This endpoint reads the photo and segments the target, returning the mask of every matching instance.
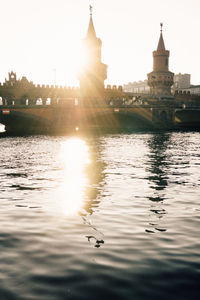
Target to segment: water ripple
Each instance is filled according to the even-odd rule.
[[[200,193],[199,144],[200,132],[187,132],[108,135],[96,137],[85,137],[81,138],[37,136],[27,137],[1,138],[0,209],[1,216],[0,245],[0,278],[1,282],[0,299],[4,300],[15,299],[60,300],[67,299],[137,299],[144,300],[159,299],[185,300],[198,298],[199,291],[200,251],[199,233],[200,215],[199,197]],[[67,154],[62,156],[63,146]]]

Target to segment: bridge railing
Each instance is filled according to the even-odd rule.
[[[36,108],[44,107],[48,108],[49,107],[66,107],[70,108],[75,107],[102,107],[123,108],[127,108],[146,107],[144,108],[172,107],[178,109],[183,109],[187,108],[188,109],[200,108],[200,101],[177,101],[171,98],[151,97],[147,98],[147,97],[142,98],[141,96],[133,97],[113,98],[101,99],[93,98],[89,99],[85,99],[78,97],[65,98],[63,97],[33,98],[29,99],[25,97],[20,99],[16,99],[12,97],[8,98],[0,97],[0,107],[7,107],[11,108],[16,107],[38,107]]]

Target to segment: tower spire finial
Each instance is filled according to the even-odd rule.
[[[91,4],[90,6],[89,4],[90,16],[92,16],[92,12],[93,8]]]
[[[90,15],[89,27],[88,28],[87,37],[88,37],[92,38],[90,37],[96,38],[96,35],[93,22],[92,13],[92,9],[93,9],[92,5],[89,5]]]
[[[163,23],[160,23],[161,30],[160,28],[161,34],[163,29],[162,30],[163,27]]]

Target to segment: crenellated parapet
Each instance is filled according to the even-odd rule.
[[[122,86],[112,85],[107,85],[107,86],[104,91],[105,95],[105,98],[108,99],[112,99],[123,98],[125,96],[125,92],[124,94]]]
[[[200,105],[200,95],[192,94],[191,95],[190,91],[184,91],[178,90],[180,91],[175,91],[174,97],[175,101],[179,102],[183,104],[188,105],[188,104],[191,105],[191,103],[198,106]]]
[[[24,76],[20,79],[17,79],[16,73],[9,73],[9,80],[6,79],[4,83],[0,83],[0,91],[1,105],[39,105],[37,104],[44,105],[49,104],[54,105],[58,104],[69,105],[66,103],[77,101],[74,99],[79,99],[79,103],[90,103],[90,105],[99,105],[99,101],[103,101],[102,104],[104,104],[114,99],[122,99],[127,96],[123,91],[122,86],[112,85],[108,85],[102,90],[101,97],[96,96],[92,95],[83,98],[79,87],[62,86],[54,85],[35,84]]]
[[[3,83],[0,83],[0,96],[2,99],[2,105],[28,105],[34,105],[38,102],[36,101],[40,99],[42,104],[46,104],[47,100],[49,100],[50,104],[57,103],[59,99],[66,99],[75,98],[79,97],[79,88],[75,87],[71,87],[61,86],[33,84],[33,81],[28,81],[24,75],[21,79],[17,79],[16,74],[12,72],[8,74],[10,78]]]

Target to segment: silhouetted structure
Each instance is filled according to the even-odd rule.
[[[108,86],[104,89],[104,81],[107,77],[107,66],[101,62],[101,50],[102,42],[96,35],[92,18],[92,7],[90,7],[90,20],[87,35],[84,41],[84,47],[88,58],[85,66],[79,76],[80,84],[80,88],[75,88],[44,85],[35,85],[24,77],[18,80],[15,72],[10,72],[9,77],[2,85],[0,82],[0,123],[4,124],[7,132],[19,134],[23,133],[27,134],[38,133],[61,133],[72,132],[76,129],[81,131],[94,130],[98,132],[103,132],[108,130],[135,129],[165,129],[188,126],[200,127],[200,98],[186,93],[176,93],[174,98],[171,94],[171,86],[173,83],[173,73],[168,71],[168,65],[169,51],[165,50],[161,27],[161,32],[157,50],[153,52],[154,62],[153,72],[148,74],[148,82],[151,88],[152,94],[125,92],[124,93],[121,86]]]
[[[79,76],[81,97],[102,97],[104,93],[104,82],[107,77],[107,65],[101,62],[101,50],[102,44],[101,39],[97,38],[93,22],[92,15],[92,8],[90,5],[90,18],[89,25],[86,37],[83,41],[84,50],[85,58],[85,64]]]
[[[169,56],[170,52],[167,50],[165,48],[162,32],[162,22],[161,25],[161,30],[160,37],[157,49],[156,51],[153,51],[153,72],[149,73],[148,76],[148,83],[151,88],[151,93],[157,95],[171,95],[171,86],[173,85],[173,81],[174,73],[170,72],[168,67],[169,63]]]

